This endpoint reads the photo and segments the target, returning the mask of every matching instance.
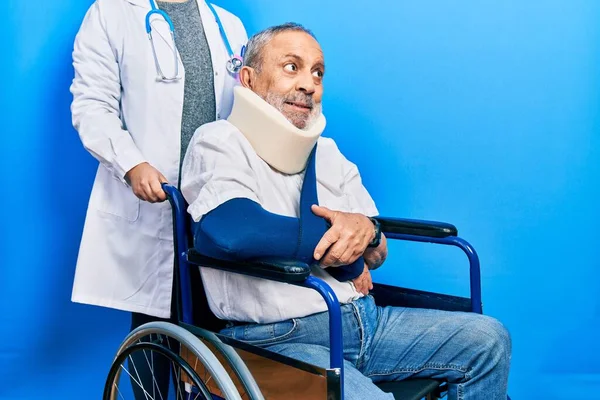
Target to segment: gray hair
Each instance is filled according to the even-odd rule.
[[[257,33],[250,38],[247,44],[244,59],[244,65],[252,68],[259,72],[260,72],[263,60],[262,53],[264,48],[277,34],[290,31],[303,32],[308,34],[316,39],[315,35],[311,31],[299,24],[290,22],[265,29]]]

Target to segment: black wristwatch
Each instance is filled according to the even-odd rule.
[[[381,241],[381,232],[380,223],[374,218],[369,217],[374,226],[375,237],[372,241],[368,246],[369,247],[378,247]]]

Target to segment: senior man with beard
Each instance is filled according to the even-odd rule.
[[[373,383],[420,377],[449,381],[449,399],[506,399],[511,347],[509,334],[500,322],[490,317],[468,313],[377,306],[369,292],[372,287],[369,270],[380,267],[387,255],[387,244],[371,218],[378,214],[375,204],[362,183],[357,167],[343,156],[332,139],[320,137],[326,124],[321,109],[325,65],[322,50],[311,32],[297,24],[286,24],[264,30],[250,39],[240,77],[241,86],[235,89],[234,105],[230,118],[199,127],[190,144],[183,165],[182,193],[190,205],[188,210],[194,220],[195,246],[203,254],[221,259],[244,260],[265,256],[293,257],[310,263],[313,275],[326,281],[336,293],[342,308],[345,368],[345,395],[347,399],[393,399],[392,395],[381,391]],[[210,307],[217,317],[232,322],[221,333],[326,368],[329,364],[328,308],[320,295],[309,289],[211,269],[200,269]]]

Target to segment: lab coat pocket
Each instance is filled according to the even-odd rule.
[[[98,210],[108,216],[117,217],[132,222],[136,221],[139,216],[140,204],[140,200],[136,197],[131,188],[127,186],[113,175],[105,168],[101,166],[99,172],[98,182],[101,183],[98,192],[98,199],[96,206]]]

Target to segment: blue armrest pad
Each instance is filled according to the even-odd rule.
[[[387,233],[404,234],[416,236],[426,237],[443,238],[451,236],[457,236],[458,234],[457,228],[451,224],[441,222],[418,220],[394,218],[382,217],[376,217],[380,224],[382,233]]]
[[[187,258],[190,263],[201,266],[265,279],[288,283],[293,283],[302,282],[310,276],[310,267],[305,263],[294,260],[282,258],[268,258],[253,260],[249,262],[229,261],[221,260],[203,256],[194,249],[190,249],[187,254]]]

